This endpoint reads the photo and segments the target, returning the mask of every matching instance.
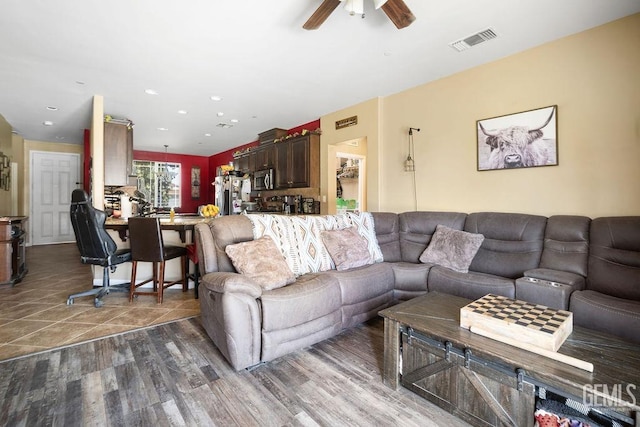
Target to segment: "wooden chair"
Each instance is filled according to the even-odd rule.
[[[128,225],[131,254],[132,268],[130,294],[130,302],[136,295],[157,295],[157,303],[163,303],[163,289],[181,283],[183,292],[188,291],[188,278],[187,273],[188,253],[186,248],[182,246],[165,246],[163,240],[159,218],[141,217],[133,217],[128,219]],[[165,263],[169,260],[181,257],[181,279],[165,283]],[[151,278],[136,284],[137,262],[153,262],[153,273]],[[138,290],[139,286],[153,282],[153,291]]]

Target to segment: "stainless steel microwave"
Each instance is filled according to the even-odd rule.
[[[253,182],[253,186],[252,191],[274,190],[274,169],[266,169],[254,172]]]

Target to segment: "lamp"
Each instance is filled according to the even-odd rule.
[[[415,163],[412,154],[414,154],[414,147],[413,132],[414,130],[419,132],[421,130],[418,128],[414,128],[410,127],[409,130],[408,154],[404,164],[405,171],[410,172],[415,172]]]

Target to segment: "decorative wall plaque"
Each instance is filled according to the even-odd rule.
[[[351,117],[339,120],[335,122],[336,130],[352,126],[357,125],[358,121],[358,117],[357,116],[353,116]]]

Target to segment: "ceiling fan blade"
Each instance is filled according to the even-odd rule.
[[[322,4],[318,8],[307,21],[303,26],[304,29],[309,30],[314,30],[319,28],[322,24],[337,7],[341,1],[339,0],[324,0]]]
[[[399,29],[405,28],[411,24],[416,18],[411,11],[404,2],[403,0],[389,0],[383,4],[381,8],[395,25]]]

